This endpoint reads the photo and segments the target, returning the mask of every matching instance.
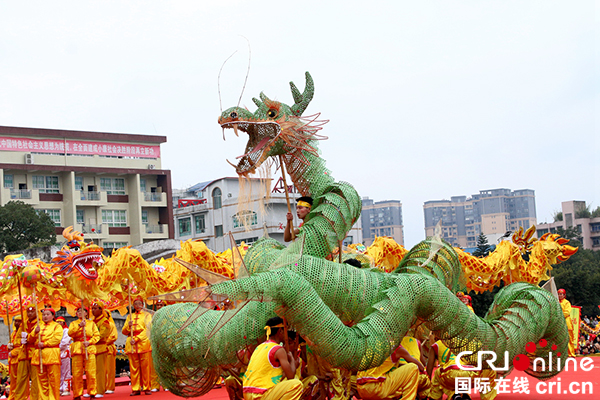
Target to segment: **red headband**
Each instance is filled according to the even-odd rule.
[[[56,315],[56,311],[52,308],[46,308],[41,312],[46,311],[50,311],[54,316]]]
[[[56,320],[57,322],[60,321],[66,322],[65,318],[61,316],[57,317]]]
[[[566,294],[566,293],[565,289],[560,289],[559,288],[558,293]]]

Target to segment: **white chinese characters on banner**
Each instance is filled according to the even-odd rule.
[[[133,144],[125,144],[102,142],[79,141],[71,140],[41,139],[29,139],[14,137],[2,137],[0,140],[0,151],[21,151],[45,153],[64,153],[66,149],[66,154],[93,155],[144,158],[160,158],[160,146],[153,146]]]
[[[484,394],[496,389],[497,394],[517,393],[530,394],[529,381],[527,377],[516,377],[512,382],[512,388],[511,386],[511,378],[500,378],[494,380],[495,385],[487,378],[456,377],[455,382],[455,393],[460,394],[469,394],[472,392]]]

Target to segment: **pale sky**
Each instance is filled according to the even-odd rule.
[[[596,1],[341,1],[141,1],[54,1],[0,2],[0,125],[74,130],[165,135],[169,141],[162,145],[163,168],[172,170],[173,188],[183,188],[202,181],[235,174],[226,161],[242,154],[247,137],[236,138],[230,131],[224,143],[217,120],[220,110],[216,79],[223,61],[237,51],[224,68],[220,80],[223,108],[237,105],[248,67],[248,38],[252,53],[250,72],[241,103],[254,112],[253,98],[263,91],[270,97],[289,104],[293,102],[288,83],[291,79],[303,91],[305,70],[313,74],[316,96],[304,114],[319,113],[330,121],[321,132],[329,137],[320,147],[334,178],[354,184],[360,194],[376,200],[402,200],[406,242],[408,248],[424,238],[423,202],[495,188],[535,189],[538,222],[550,221],[563,200],[586,200],[594,208],[600,205],[600,79],[600,3]]]

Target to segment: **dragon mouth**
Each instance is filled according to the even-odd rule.
[[[249,137],[244,154],[235,158],[240,159],[237,165],[230,164],[235,167],[238,174],[246,174],[254,172],[268,157],[269,153],[281,131],[281,127],[276,121],[228,121],[220,124],[223,129],[233,129],[237,137],[238,135],[238,130],[247,133]]]
[[[73,266],[80,272],[83,277],[90,280],[94,280],[98,278],[97,268],[103,265],[104,261],[99,251],[90,251],[74,256],[72,262]]]

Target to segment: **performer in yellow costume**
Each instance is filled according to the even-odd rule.
[[[408,363],[414,363],[419,367],[419,372],[417,394],[418,398],[426,398],[429,394],[431,386],[431,382],[424,367],[424,358],[421,352],[421,345],[420,341],[413,337],[409,336],[405,336],[400,344],[408,353],[411,357],[401,357],[399,361],[399,365],[404,365]]]
[[[95,354],[96,350],[95,345],[100,339],[100,335],[95,323],[91,320],[87,319],[88,315],[88,309],[82,307],[77,310],[77,315],[78,319],[72,322],[69,326],[69,335],[73,340],[71,347],[73,400],[80,400],[83,393],[83,376],[85,371],[87,387],[87,394],[93,397],[96,395],[96,361]]]
[[[33,374],[32,375],[36,381],[39,392],[39,398],[42,400],[57,400],[60,396],[60,385],[61,367],[60,350],[59,346],[63,336],[63,329],[59,324],[54,321],[55,311],[51,308],[47,308],[42,311],[42,320],[38,326],[29,334],[28,343],[35,343],[36,347],[33,352],[31,361]],[[41,353],[41,361],[43,365],[40,365],[40,351]]]
[[[577,341],[574,335],[574,329],[571,317],[571,311],[572,307],[570,302],[566,298],[566,292],[563,288],[558,290],[558,295],[560,303],[567,326],[569,334],[568,355],[570,357],[576,357],[575,350]]]
[[[358,395],[364,400],[388,399],[392,400],[401,397],[408,400],[415,399],[417,394],[418,382],[419,368],[416,364],[410,363],[396,368],[401,357],[410,357],[407,351],[400,345],[394,351],[380,366],[364,371],[357,372],[357,387]]]
[[[34,349],[34,345],[27,342],[27,338],[29,334],[36,326],[37,315],[35,307],[28,307],[27,312],[27,319],[26,323],[22,324],[17,336],[20,337],[22,346],[19,356],[19,360],[16,383],[11,388],[11,396],[16,400],[26,400],[29,396],[31,400],[38,400],[39,396],[37,380],[32,377],[33,372],[31,366],[31,358]],[[29,385],[30,378],[32,380],[31,389]]]
[[[441,399],[445,393],[450,400],[455,394],[455,378],[470,378],[473,384],[474,378],[480,378],[489,382],[489,387],[494,388],[495,384],[496,372],[492,370],[472,371],[462,370],[457,366],[455,356],[439,339],[431,346],[428,359],[427,373],[430,377],[436,362],[441,366],[436,370],[432,380],[432,386],[429,395],[432,400],[437,400]],[[496,398],[497,393],[494,389],[484,393],[480,393],[481,400],[492,400]]]
[[[302,382],[295,378],[296,370],[296,361],[291,352],[287,352],[279,343],[283,341],[285,336],[283,321],[280,317],[275,317],[268,320],[265,328],[267,332],[267,340],[258,346],[252,354],[247,370],[243,378],[243,391],[245,400],[296,400],[301,399],[304,390]]]
[[[132,391],[131,396],[140,395],[140,391],[144,391],[146,395],[151,395],[151,367],[152,359],[150,337],[151,322],[152,318],[150,314],[143,310],[144,306],[144,301],[140,296],[132,302],[135,310],[133,314],[128,315],[122,330],[123,334],[128,336],[126,343],[125,350],[129,358],[130,364],[131,386]]]
[[[110,394],[114,393],[115,388],[116,364],[116,337],[114,341],[107,340],[106,345],[107,349],[106,364],[106,389],[105,394]],[[111,315],[109,311],[105,311],[106,318],[112,326],[114,330],[118,334],[116,326],[114,320]]]
[[[20,328],[22,324],[22,319],[20,315],[16,315],[14,319],[13,324],[13,329],[8,347],[9,351],[9,370],[10,382],[14,389],[16,387],[17,379],[17,375],[19,360],[19,355],[22,347],[20,333]],[[15,398],[12,389],[9,396],[10,399]]]
[[[113,343],[116,341],[118,334],[115,326],[111,324],[106,315],[103,306],[99,303],[96,302],[92,304],[92,312],[93,320],[97,327],[99,332],[100,338],[95,346],[96,350],[96,384],[97,392],[96,397],[102,398],[106,391],[107,363],[107,356],[108,352],[107,345],[109,343]]]

